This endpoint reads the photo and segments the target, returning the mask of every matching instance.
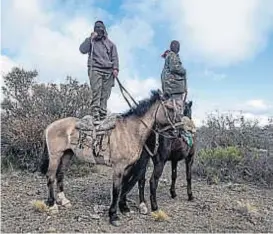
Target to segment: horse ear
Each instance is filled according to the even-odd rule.
[[[157,89],[158,94],[161,96],[163,95],[163,92],[159,89]]]
[[[192,107],[193,102],[191,101],[190,100],[188,104],[190,108],[191,107]]]

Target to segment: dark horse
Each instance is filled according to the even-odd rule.
[[[194,139],[191,146],[189,146],[186,140],[182,137],[177,137],[173,138],[168,137],[164,137],[164,135],[159,135],[159,146],[158,151],[156,155],[152,157],[154,168],[152,175],[150,179],[150,191],[151,211],[157,211],[158,209],[156,194],[158,183],[163,171],[166,162],[171,160],[172,170],[172,181],[170,191],[172,199],[176,197],[175,184],[177,176],[177,164],[179,160],[185,159],[186,169],[187,191],[188,196],[188,200],[193,200],[191,185],[191,169],[193,162],[195,151],[195,144]],[[145,183],[145,177],[147,166],[150,156],[147,151],[144,149],[140,158],[131,170],[127,175],[123,183],[128,186],[124,186],[121,196],[119,204],[120,210],[124,213],[129,212],[130,210],[126,202],[126,196],[128,193],[136,183],[138,180],[139,196],[140,208],[140,212],[146,214],[148,210],[145,203],[144,193]],[[155,134],[151,132],[151,134],[146,142],[151,152],[155,148]],[[191,113],[192,101],[186,103],[183,114],[191,119]]]

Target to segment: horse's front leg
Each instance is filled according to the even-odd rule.
[[[145,183],[145,175],[147,167],[147,164],[149,160],[149,157],[145,158],[141,158],[144,160],[139,160],[127,173],[122,182],[122,192],[121,192],[119,205],[120,209],[123,214],[130,212],[130,210],[127,204],[126,197],[126,195],[130,192],[137,182],[141,181],[144,179],[144,185]],[[144,201],[144,186],[143,189],[139,187],[139,191],[141,195],[143,192],[143,195],[140,199],[140,213],[147,214],[148,210],[145,203],[143,203]],[[142,181],[141,183],[142,186]]]
[[[186,174],[187,186],[187,190],[188,200],[191,201],[192,201],[194,197],[193,197],[192,193],[191,178],[191,173],[192,175],[191,171],[193,170],[191,170],[193,162],[193,156],[189,156],[185,159],[186,167]]]
[[[178,161],[174,160],[171,161],[172,171],[172,177],[171,175],[172,181],[170,191],[171,197],[174,198],[177,196],[175,189],[175,185],[177,177],[177,165]]]
[[[130,190],[131,186],[129,180],[130,182],[130,177],[132,176],[130,172],[130,170],[123,178],[122,182],[122,186],[120,198],[119,203],[119,208],[122,214],[127,216],[130,212],[130,209],[128,205],[127,204],[127,194]]]
[[[109,210],[109,216],[110,224],[115,225],[113,226],[118,226],[120,225],[119,220],[119,218],[117,214],[117,206],[119,197],[121,190],[122,183],[123,177],[123,173],[125,172],[118,171],[118,172],[114,170],[113,176],[113,180],[112,197],[112,201]]]
[[[150,196],[151,206],[151,210],[154,211],[158,210],[158,208],[156,196],[156,191],[158,186],[159,178],[161,177],[164,167],[164,162],[161,161],[154,165],[154,169],[150,180]]]

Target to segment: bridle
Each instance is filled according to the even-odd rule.
[[[168,100],[163,100],[163,98],[160,94],[160,103],[157,107],[156,112],[155,110],[154,120],[155,130],[153,127],[151,130],[155,135],[155,147],[152,153],[146,144],[144,144],[144,147],[149,154],[149,155],[153,157],[157,153],[159,145],[159,135],[163,136],[164,137],[174,139],[178,137],[174,135],[167,135],[163,133],[171,129],[175,131],[177,131],[177,127],[181,126],[182,122],[175,122],[177,116],[177,112],[176,103],[174,99],[173,100],[174,117],[172,121],[171,118],[167,109],[164,102]],[[165,128],[160,128],[158,124],[156,122],[156,118],[158,111],[161,106],[162,106],[166,119],[167,117],[168,124]],[[117,76],[116,78],[117,82],[118,82],[121,93],[130,108],[132,108],[132,106],[130,102],[125,95],[125,93],[129,96],[136,106],[138,106],[138,104],[124,87],[121,83]],[[141,122],[146,128],[150,128],[149,127],[142,119],[138,118]]]
[[[144,147],[149,154],[149,155],[153,157],[157,153],[159,146],[159,137],[160,135],[166,138],[173,139],[177,138],[177,135],[173,133],[177,132],[177,128],[183,123],[181,121],[177,122],[175,121],[177,116],[177,109],[175,104],[173,105],[174,117],[172,121],[171,118],[165,104],[165,101],[162,100],[162,98],[160,98],[160,102],[159,105],[158,105],[154,115],[154,126],[156,127],[151,129],[151,130],[155,135],[155,146],[153,152],[148,148],[147,144],[144,144]],[[160,128],[159,124],[156,123],[158,111],[160,107],[162,107],[166,118],[168,122],[168,124],[166,127],[162,128]],[[141,119],[139,119],[145,126],[145,127],[149,128],[145,122]],[[174,131],[171,131],[172,135],[170,134],[166,134],[167,131],[170,130],[170,129]],[[173,100],[173,103],[175,103],[175,100]]]

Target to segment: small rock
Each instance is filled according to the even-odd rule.
[[[29,191],[25,193],[29,196],[31,196],[35,195],[33,191]]]
[[[56,229],[53,227],[51,227],[45,232],[56,233]]]
[[[101,218],[100,217],[98,214],[90,214],[90,218],[93,219],[97,220]]]

